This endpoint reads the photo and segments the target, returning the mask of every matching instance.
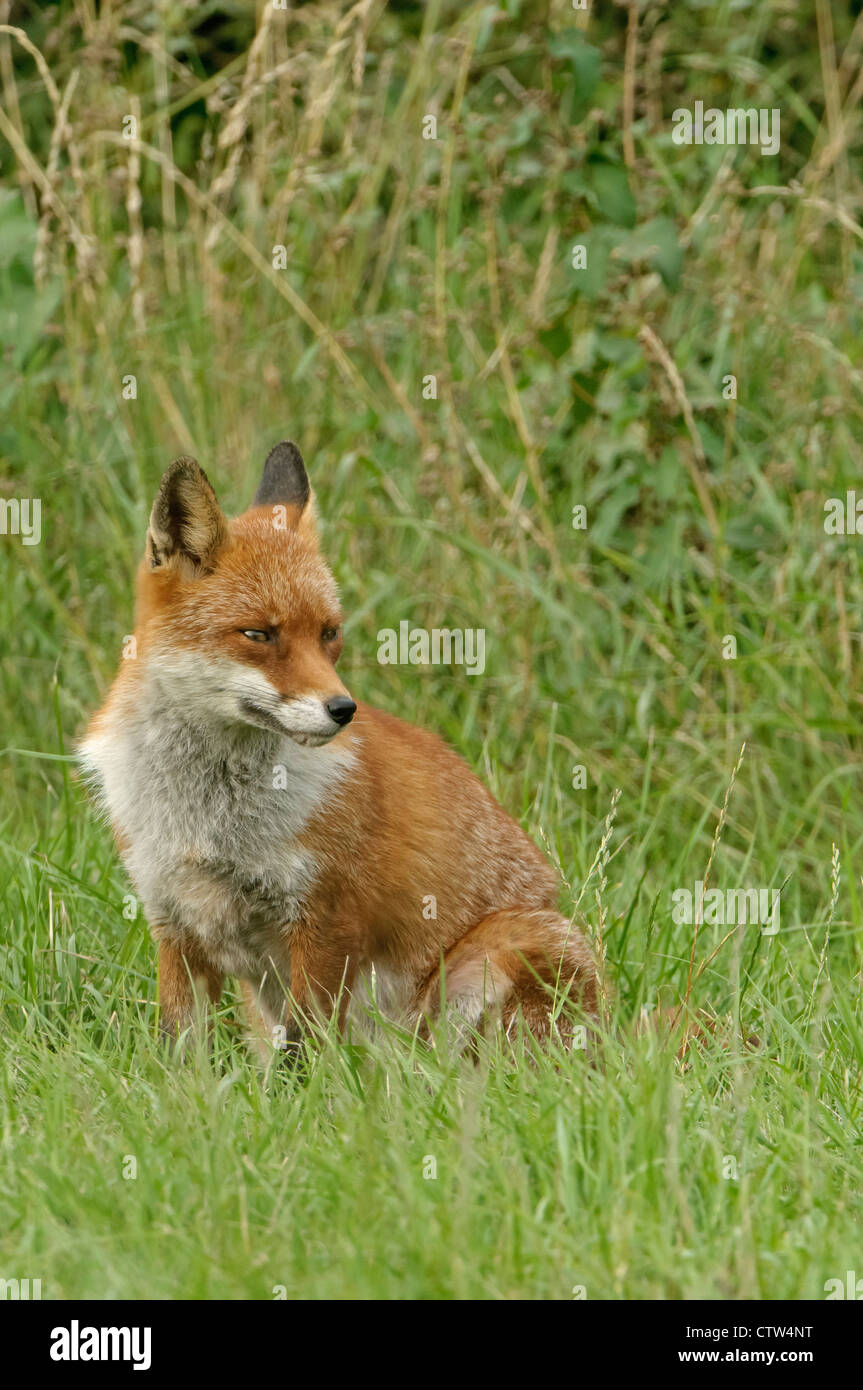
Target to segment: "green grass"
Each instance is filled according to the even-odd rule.
[[[0,496],[42,498],[42,544],[0,535],[0,771],[0,1278],[42,1278],[44,1298],[270,1298],[278,1285],[292,1298],[547,1298],[812,1298],[861,1262],[862,904],[860,538],[824,534],[824,502],[859,484],[863,411],[859,28],[842,6],[687,4],[641,8],[632,129],[624,117],[626,9],[606,7],[586,22],[563,3],[449,4],[375,6],[336,27],[347,8],[313,3],[273,13],[255,50],[253,6],[178,8],[119,0],[95,22],[87,5],[17,6],[13,18],[43,51],[72,133],[52,154],[53,106],[31,54],[0,34]],[[321,1041],[304,1082],[265,1077],[238,1037],[234,996],[227,994],[212,1053],[172,1066],[156,1044],[154,952],[111,841],[65,761],[117,666],[150,504],[163,469],[178,452],[196,455],[230,512],[248,504],[266,449],[283,436],[300,442],[317,494],[325,543],[349,616],[342,672],[352,694],[442,733],[553,858],[605,956],[613,1013],[598,1059],[485,1055],[477,1067],[390,1035],[360,1051]],[[487,629],[486,674],[378,665],[376,633],[399,623]],[[780,933],[704,925],[699,934],[671,919],[672,892],[705,876],[715,887],[782,887]],[[781,153],[671,144],[671,112],[695,104],[781,108]],[[662,1036],[633,1037],[640,1010],[686,997],[719,1019],[717,1034],[682,1060]],[[56,209],[44,209],[36,166],[52,171]],[[620,790],[608,848],[591,875],[616,788]],[[128,113],[140,114],[140,149],[120,135]],[[573,244],[588,246],[588,271],[571,269]],[[421,139],[426,114],[438,117],[438,140]],[[287,246],[288,269],[272,269],[273,246]]]

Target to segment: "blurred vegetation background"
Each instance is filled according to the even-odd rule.
[[[136,4],[9,5],[2,45],[4,176],[0,214],[4,356],[0,458],[6,492],[44,498],[44,545],[29,551],[5,539],[6,599],[15,637],[1,670],[15,744],[45,748],[55,669],[64,731],[75,734],[116,664],[150,500],[166,461],[186,450],[208,468],[228,506],[243,507],[265,449],[283,434],[299,440],[311,469],[352,623],[346,671],[357,691],[409,716],[429,709],[467,751],[482,737],[502,767],[536,785],[549,754],[564,790],[549,820],[603,816],[612,786],[639,788],[619,809],[631,830],[648,784],[667,801],[672,835],[713,807],[745,737],[752,809],[742,830],[742,853],[768,803],[795,860],[762,866],[806,918],[819,895],[857,770],[859,555],[854,539],[823,534],[823,501],[853,485],[860,459],[860,22],[851,6],[781,4],[606,5],[588,16],[565,3],[340,5]],[[469,683],[442,672],[377,667],[375,632],[404,616],[417,624],[487,627],[489,678]],[[673,146],[671,111],[696,101],[781,110],[781,153],[765,160],[757,147]],[[569,792],[571,762],[589,769],[588,795]],[[587,270],[571,268],[573,245],[587,246]],[[737,637],[737,660],[722,658],[724,635]],[[571,527],[576,505],[587,506],[587,530]],[[423,139],[425,116],[437,117],[438,139]],[[437,377],[437,400],[422,398],[426,376]],[[726,375],[736,376],[737,399],[722,399]]]

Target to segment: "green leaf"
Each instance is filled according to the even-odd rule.
[[[551,37],[547,49],[553,57],[568,60],[575,79],[574,105],[579,115],[586,110],[600,78],[602,56],[598,49],[585,42],[579,34],[573,31],[566,31]]]
[[[595,197],[597,207],[607,221],[615,225],[633,228],[636,222],[637,212],[635,200],[630,189],[626,172],[623,167],[604,162],[596,162],[589,165],[589,178],[590,186]]]

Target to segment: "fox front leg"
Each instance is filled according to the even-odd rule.
[[[262,1061],[267,1064],[280,1057],[290,1062],[296,1057],[303,1039],[301,1023],[290,1014],[289,999],[285,988],[277,979],[274,973],[268,972],[257,981],[241,980],[241,988],[252,1039]]]
[[[314,1023],[325,1028],[333,1017],[337,1016],[339,1035],[343,1032],[352,989],[356,979],[358,951],[349,931],[330,926],[325,935],[318,932],[298,935],[291,944],[291,987],[293,999],[291,1018],[307,1034]]]
[[[308,929],[292,934],[288,958],[278,963],[271,958],[259,979],[243,981],[241,986],[249,1022],[262,1060],[271,1062],[275,1053],[283,1065],[292,1068],[302,1059],[304,1041],[327,1028],[337,1010],[339,1031],[343,1028],[351,988],[356,972],[346,944],[334,930],[326,941]]]
[[[160,1013],[159,1020],[160,1035],[175,1044],[186,1031],[194,1028],[198,1017],[207,1002],[214,1005],[220,1000],[224,976],[205,959],[197,948],[185,943],[182,947],[171,940],[162,937],[158,942],[159,948],[158,972]]]

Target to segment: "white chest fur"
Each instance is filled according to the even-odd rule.
[[[82,746],[81,759],[114,825],[127,843],[123,858],[151,924],[195,935],[205,944],[212,960],[226,972],[250,979],[258,976],[274,927],[287,929],[298,917],[319,870],[313,856],[297,839],[351,770],[355,755],[345,747],[303,748],[290,739],[253,729],[213,730],[175,720],[141,719],[102,732]]]

